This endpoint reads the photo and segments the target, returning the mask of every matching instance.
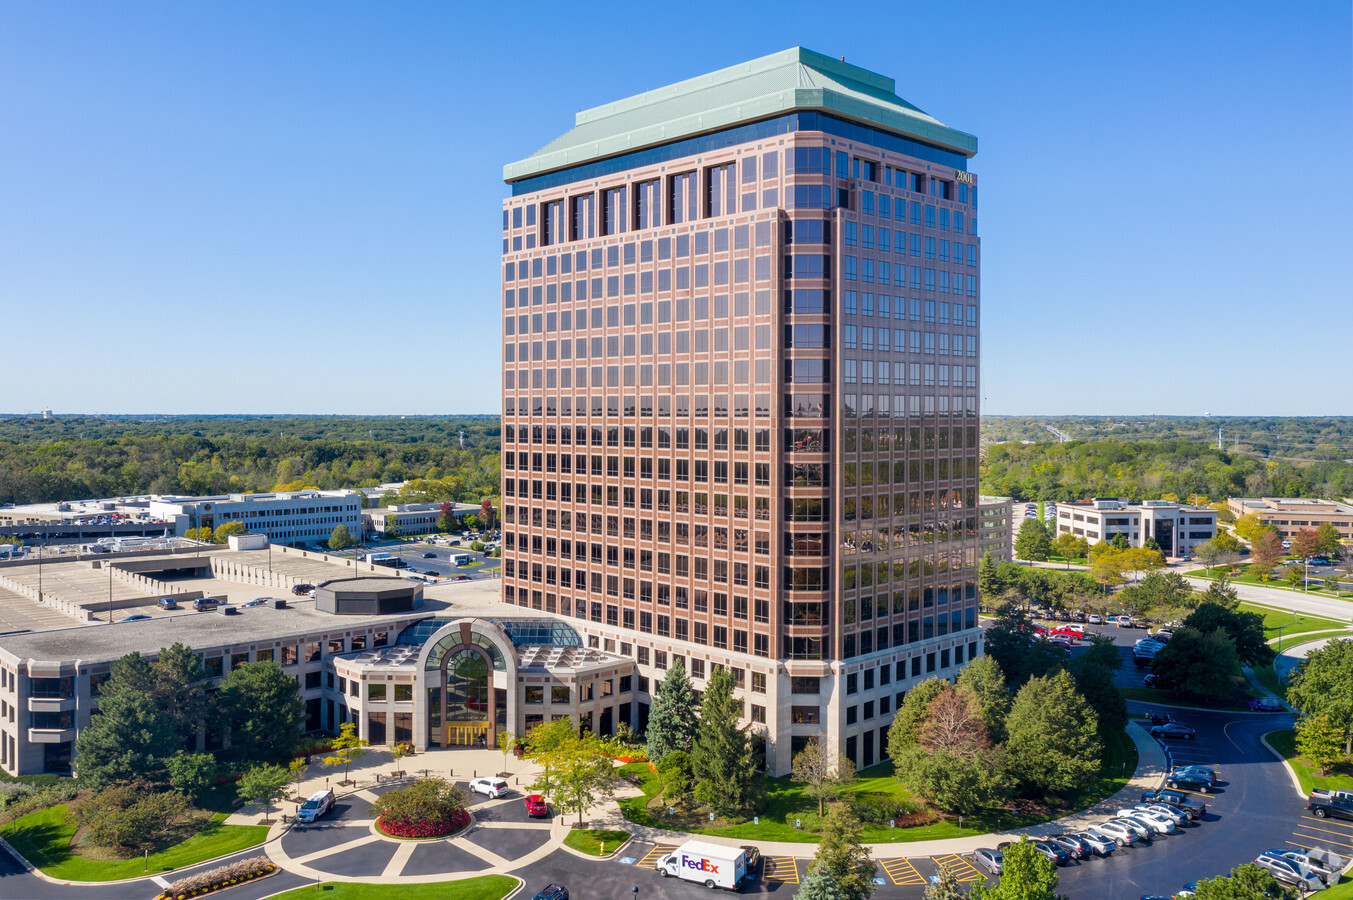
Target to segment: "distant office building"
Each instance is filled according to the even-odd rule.
[[[635,660],[644,678],[657,679],[680,656],[700,689],[716,666],[732,669],[750,724],[766,737],[768,770],[785,775],[794,752],[814,738],[865,768],[885,756],[887,728],[906,689],[927,676],[951,677],[981,650],[976,616],[979,284],[976,179],[967,166],[978,144],[897,96],[893,79],[807,50],[793,49],[578,113],[575,128],[503,171],[512,196],[503,203],[503,583],[506,602],[564,617],[604,649]],[[644,726],[649,696],[641,693],[634,725]]]
[[[390,507],[369,508],[363,511],[362,518],[367,533],[390,535],[420,535],[432,533],[442,515],[440,502],[416,504],[403,504]],[[452,514],[458,521],[469,515],[479,513],[481,506],[470,504],[452,504]]]
[[[14,534],[39,543],[118,537],[183,536],[189,528],[213,528],[233,522],[242,523],[250,533],[266,535],[275,544],[312,543],[329,537],[336,525],[344,524],[356,535],[361,527],[360,496],[354,491],[302,491],[193,497],[153,495],[19,506],[0,511],[0,534]]]
[[[1011,562],[1013,534],[1013,502],[1011,497],[1000,497],[980,496],[978,508],[978,558],[989,554],[995,562]]]
[[[1297,498],[1229,498],[1227,502],[1229,511],[1237,517],[1256,513],[1263,525],[1275,527],[1285,539],[1290,539],[1302,528],[1314,530],[1327,523],[1334,526],[1343,540],[1353,540],[1353,504],[1332,500]]]
[[[1084,537],[1092,545],[1101,541],[1110,542],[1118,535],[1123,535],[1131,547],[1141,547],[1152,537],[1166,556],[1192,555],[1197,545],[1216,536],[1216,511],[1210,508],[1183,506],[1175,502],[1159,500],[1135,503],[1123,499],[1097,498],[1090,501],[1062,502],[1057,505],[1056,529],[1058,534],[1065,532]]]

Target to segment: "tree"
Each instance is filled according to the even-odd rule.
[[[1116,665],[1112,670],[1087,652],[1072,659],[1069,670],[1075,681],[1076,689],[1090,707],[1097,711],[1099,718],[1099,725],[1102,731],[1120,731],[1127,726],[1126,701],[1113,682]],[[1115,662],[1121,666],[1121,656],[1114,646]]]
[[[1008,683],[1013,686],[1021,685],[1032,677],[1045,675],[1064,666],[1066,658],[1062,651],[1050,643],[1040,639],[1024,612],[1014,607],[1004,606],[997,609],[998,619],[986,630],[985,653],[996,660]]]
[[[464,809],[466,801],[465,793],[457,786],[442,778],[417,779],[410,784],[386,792],[376,799],[367,814],[378,819],[381,827],[395,833],[404,834],[434,835],[443,834],[455,827],[456,820]]]
[[[300,743],[302,726],[305,720],[306,706],[300,695],[298,683],[274,661],[245,663],[230,672],[221,683],[219,701],[226,714],[229,725],[232,749],[240,757],[255,760],[284,760],[292,754]]]
[[[260,763],[245,770],[237,784],[237,795],[248,804],[263,804],[265,808],[265,825],[270,817],[272,802],[283,797],[285,793],[285,788],[291,777],[287,769],[279,765],[268,763]]]
[[[243,522],[229,522],[221,525],[216,528],[213,534],[213,542],[217,544],[227,544],[229,536],[245,534],[249,531]]]
[[[983,554],[978,567],[978,580],[979,592],[984,601],[988,598],[997,596],[1003,592],[1005,588],[996,563],[992,558],[989,552]]]
[[[1299,665],[1289,680],[1288,701],[1308,716],[1326,716],[1331,725],[1342,732],[1346,754],[1353,754],[1353,639],[1333,640],[1321,647],[1310,652]]]
[[[324,765],[333,767],[342,766],[344,771],[340,785],[352,784],[348,779],[349,770],[352,763],[366,754],[365,748],[369,743],[358,735],[356,723],[347,722],[340,725],[340,735],[330,742],[331,754],[322,760]]]
[[[1180,627],[1169,641],[1152,659],[1151,668],[1161,686],[1179,692],[1191,692],[1207,698],[1218,698],[1228,696],[1234,686],[1234,675],[1240,664],[1233,641],[1223,629],[1204,633],[1192,627]]]
[[[403,759],[412,751],[411,745],[401,742],[397,742],[390,745],[390,752],[393,764],[392,775],[401,777],[404,773],[400,767]]]
[[[1050,676],[1033,678],[1017,693],[1006,721],[1007,733],[1006,749],[1012,774],[1025,788],[1064,795],[1088,787],[1097,777],[1102,746],[1098,736],[1098,716],[1076,689],[1074,680],[1068,673],[1059,672]]]
[[[992,741],[999,742],[1004,740],[1005,719],[1008,713],[1011,699],[1001,667],[994,658],[984,655],[972,661],[962,670],[957,681],[958,687],[972,692],[978,699],[982,712],[982,717]],[[1114,653],[1118,654],[1115,646]]]
[[[894,755],[895,776],[913,793],[939,808],[958,815],[970,815],[981,810],[1000,806],[1009,797],[1012,784],[1008,775],[1004,750],[993,748],[967,756],[945,751],[932,752],[918,745]]]
[[[170,783],[176,791],[191,797],[201,797],[214,785],[217,769],[215,758],[210,753],[192,753],[179,750],[165,761]]]
[[[1324,543],[1316,529],[1304,528],[1299,528],[1290,541],[1292,554],[1297,558],[1305,560],[1317,555],[1322,551]]]
[[[1014,544],[1015,556],[1019,559],[1029,561],[1044,561],[1048,559],[1052,549],[1051,540],[1043,523],[1035,518],[1025,518],[1021,525]]]
[[[1204,602],[1183,621],[1183,625],[1205,633],[1218,630],[1225,632],[1232,640],[1237,656],[1243,664],[1256,665],[1270,662],[1276,654],[1266,640],[1263,616],[1258,613],[1244,612],[1211,602]]]
[[[613,764],[601,739],[590,733],[574,734],[538,754],[535,759],[542,767],[542,774],[532,786],[532,790],[548,791],[560,809],[566,811],[575,810],[578,814],[578,825],[582,824],[582,813],[614,794],[616,777]]]
[[[943,683],[943,688],[931,703],[921,727],[917,745],[931,753],[943,752],[964,757],[974,756],[990,748],[991,740],[985,724],[981,702],[974,692]]]
[[[1110,548],[1097,554],[1092,560],[1091,569],[1091,575],[1107,587],[1121,583],[1124,577],[1125,569],[1121,551],[1115,548]]]
[[[1232,527],[1236,535],[1247,542],[1254,543],[1264,531],[1271,531],[1271,527],[1264,524],[1258,513],[1251,513],[1238,517]]]
[[[1331,523],[1327,522],[1320,524],[1317,530],[1317,552],[1333,558],[1340,553],[1342,546],[1339,530]]]
[[[1059,533],[1053,543],[1056,553],[1066,559],[1068,569],[1071,559],[1083,557],[1088,553],[1089,547],[1088,541],[1083,537],[1067,531]]]
[[[439,508],[440,515],[435,525],[436,530],[445,533],[451,532],[457,529],[457,521],[454,512],[454,504],[449,502],[443,502]]]
[[[831,808],[823,820],[822,839],[810,867],[810,872],[819,868],[824,869],[837,883],[845,900],[867,900],[873,892],[872,876],[876,865],[860,841],[862,830],[860,822],[843,804]]]
[[[1285,568],[1283,575],[1284,580],[1294,589],[1298,587],[1302,583],[1304,574],[1302,567],[1293,565]]]
[[[529,731],[524,741],[526,757],[536,760],[542,767],[542,774],[537,783],[542,785],[542,792],[549,792],[550,788],[551,765],[555,759],[549,754],[577,735],[577,728],[570,717],[562,717],[539,725]]]
[[[694,779],[696,799],[720,815],[738,814],[752,805],[755,764],[747,729],[739,726],[741,702],[733,698],[734,677],[730,669],[720,667],[710,676],[701,706],[698,730],[691,752],[691,766]]]
[[[105,692],[100,701],[99,714],[93,717],[89,725],[79,731],[76,741],[76,768],[81,779],[96,785],[128,780],[147,774],[158,767],[158,754],[165,749],[177,746],[172,724],[152,695],[132,690],[121,690],[111,693]]]
[[[340,551],[356,545],[357,541],[351,534],[347,526],[343,524],[339,524],[334,528],[328,541],[329,548],[336,551]]]
[[[964,900],[967,896],[953,872],[948,868],[940,865],[938,874],[932,882],[927,886],[923,896],[923,900]]]
[[[810,871],[800,888],[794,896],[794,900],[846,900],[839,885],[829,871],[823,867],[810,867]]]
[[[162,648],[151,667],[152,694],[162,708],[174,731],[177,747],[190,747],[195,745],[198,730],[208,713],[205,670],[198,655],[182,643],[176,642],[168,648]]]
[[[1343,742],[1344,736],[1343,731],[1334,725],[1326,714],[1314,716],[1306,716],[1297,723],[1295,729],[1295,743],[1299,754],[1308,761],[1319,766],[1322,776],[1327,776],[1332,766],[1343,758],[1344,752]]]
[[[1165,573],[1152,572],[1141,579],[1140,584],[1128,586],[1119,593],[1120,602],[1126,607],[1138,610],[1144,613],[1155,609],[1172,611],[1192,608],[1197,605],[1196,595],[1192,587],[1183,576],[1175,572]]]
[[[653,700],[646,732],[646,756],[656,765],[670,752],[677,750],[690,752],[697,729],[696,700],[681,657],[674,658]]]
[[[821,746],[816,738],[810,738],[804,747],[792,760],[792,780],[804,784],[805,793],[819,802],[819,816],[825,814],[827,801],[835,798],[855,780],[855,766],[848,756],[841,752],[834,761],[829,752]]]
[[[203,543],[211,543],[213,534],[211,527],[196,527],[185,530],[185,538],[189,540],[196,541]]]
[[[153,790],[147,782],[138,781],[111,785],[91,793],[72,807],[76,821],[82,830],[84,839],[97,846],[117,848],[124,852],[134,850],[156,839],[178,823],[188,807],[187,798],[175,791]]]
[[[1232,870],[1228,876],[1219,876],[1199,881],[1193,895],[1196,900],[1254,900],[1259,897],[1268,900],[1295,900],[1295,891],[1281,884],[1271,875],[1253,863],[1247,863]]]
[[[480,503],[480,511],[478,517],[482,526],[487,531],[492,531],[496,517],[496,511],[491,500],[486,498]]]
[[[692,777],[689,752],[680,750],[673,750],[664,756],[662,762],[656,765],[656,770],[662,789],[662,802],[670,806],[686,800],[691,793]]]
[[[287,767],[289,780],[295,787],[295,795],[293,799],[297,803],[297,813],[304,799],[301,795],[301,786],[307,770],[307,763],[305,758],[297,757],[290,760]]]
[[[508,755],[515,741],[515,735],[509,730],[503,729],[498,731],[496,740],[498,744],[498,748],[503,755],[504,764],[503,768],[506,773],[508,761]]]
[[[983,883],[974,885],[968,896],[973,900],[1066,900],[1065,896],[1057,892],[1059,878],[1055,864],[1038,850],[1026,835],[1021,835],[1019,841],[1008,845],[1003,850],[1002,872],[999,883],[994,887],[988,887]]]
[[[1221,575],[1214,581],[1210,583],[1205,591],[1200,594],[1197,606],[1201,607],[1206,604],[1212,604],[1233,610],[1239,606],[1239,600],[1237,592],[1229,583],[1225,576]]]
[[[1163,554],[1158,550],[1153,550],[1143,547],[1129,547],[1122,550],[1119,557],[1124,572],[1133,576],[1134,581],[1140,580],[1143,573],[1165,567],[1165,560]]]
[[[914,686],[905,696],[902,706],[898,708],[889,731],[889,755],[896,758],[905,750],[916,745],[919,741],[922,727],[929,712],[930,705],[945,687],[946,683],[933,676]]]
[[[1268,581],[1272,569],[1282,560],[1284,553],[1281,543],[1281,538],[1277,532],[1271,529],[1265,529],[1255,537],[1251,544],[1251,558],[1250,571],[1259,575],[1262,581]]]

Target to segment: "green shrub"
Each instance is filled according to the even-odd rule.
[[[187,799],[176,791],[154,791],[144,784],[120,783],[92,793],[74,807],[77,824],[85,829],[88,840],[99,846],[129,850],[145,845],[168,830],[182,818],[189,805]]]
[[[466,806],[466,797],[460,788],[444,779],[430,778],[415,781],[407,786],[391,790],[380,796],[370,809],[369,815],[381,818],[393,825],[409,825],[432,822],[444,822],[450,820]]]
[[[864,794],[850,798],[849,803],[851,810],[862,822],[881,823],[919,812],[925,808],[925,803],[908,798]]]
[[[68,802],[80,793],[81,788],[76,781],[66,781],[58,784],[38,786],[20,783],[14,785],[6,784],[6,793],[0,794],[0,822],[10,821],[35,811]]]

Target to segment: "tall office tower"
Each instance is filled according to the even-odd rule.
[[[634,658],[646,693],[679,656],[700,690],[716,665],[734,670],[748,721],[765,736],[768,771],[788,773],[793,755],[812,736],[866,767],[886,755],[886,730],[906,689],[928,676],[951,677],[981,649],[976,613],[979,281],[975,177],[966,169],[977,139],[949,128],[895,95],[894,80],[807,50],[793,49],[576,114],[575,128],[503,172],[512,194],[503,205],[503,573],[505,602],[568,617],[594,647]],[[631,725],[643,727],[648,706],[640,702]]]

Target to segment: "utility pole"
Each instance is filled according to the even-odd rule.
[[[460,449],[464,449],[464,434],[463,430],[459,432],[459,445]]]
[[[1218,450],[1221,451],[1224,449],[1223,444],[1222,428],[1219,424],[1218,429]]]

